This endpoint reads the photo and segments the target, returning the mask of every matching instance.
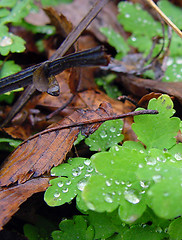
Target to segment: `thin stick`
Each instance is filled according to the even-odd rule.
[[[128,113],[112,116],[104,117],[101,119],[94,119],[86,120],[82,122],[78,122],[62,125],[61,126],[58,122],[57,124],[58,126],[50,128],[51,129],[45,129],[45,130],[30,137],[20,144],[18,147],[25,143],[26,142],[39,136],[45,134],[58,130],[61,130],[76,127],[81,127],[87,125],[98,123],[102,123],[109,120],[114,120],[124,118],[131,116],[143,115],[150,114],[158,114],[158,111],[156,110],[141,110],[137,111],[129,112]]]
[[[182,38],[182,33],[176,25],[163,13],[160,9],[153,1],[154,0],[146,0],[147,3],[157,12],[166,23],[168,25]]]

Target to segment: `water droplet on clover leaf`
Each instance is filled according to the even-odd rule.
[[[160,182],[161,180],[161,175],[155,175],[151,178],[155,181],[153,182]]]
[[[108,203],[112,203],[113,201],[112,196],[108,194],[106,194],[104,198],[104,200]]]
[[[81,191],[83,191],[85,186],[86,186],[87,182],[88,181],[84,179],[82,180],[79,182],[78,181],[77,188]]]
[[[114,133],[116,130],[116,128],[115,127],[111,127],[110,130],[110,131]]]
[[[61,187],[65,184],[61,181],[60,182],[59,181],[57,185],[59,186],[57,187]]]
[[[1,47],[5,47],[11,45],[13,42],[11,38],[7,36],[4,36],[0,38],[0,45]]]
[[[68,179],[65,183],[67,184],[65,185],[70,185],[71,183],[70,179],[69,181]]]
[[[182,161],[182,155],[180,153],[176,153],[174,156],[176,160],[180,161],[181,159]]]
[[[56,192],[54,195],[55,198],[58,198],[60,195],[60,193]]]
[[[64,193],[66,193],[70,190],[68,188],[64,188],[62,191]]]
[[[140,202],[140,201],[139,197],[135,194],[133,190],[126,190],[124,193],[124,198],[129,202],[133,204],[136,204]]]
[[[91,164],[91,160],[88,159],[84,161],[84,164],[88,166]]]
[[[72,174],[74,177],[78,176],[82,173],[80,169],[78,168],[74,169],[72,169]]]
[[[108,187],[112,185],[112,182],[108,180],[105,181],[107,182],[105,182]]]
[[[107,133],[105,131],[101,131],[100,136],[102,138],[106,138],[107,137]]]

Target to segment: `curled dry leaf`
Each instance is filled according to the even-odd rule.
[[[0,171],[0,186],[7,186],[13,183],[18,182],[18,184],[22,183],[26,181],[32,177],[37,177],[49,171],[51,167],[56,166],[62,162],[71,148],[80,130],[79,126],[72,127],[68,127],[70,124],[82,122],[95,119],[101,119],[105,116],[111,115],[111,108],[106,104],[102,104],[102,106],[95,111],[91,110],[85,110],[76,111],[67,118],[51,126],[47,129],[31,137],[25,141],[21,144],[16,149],[9,157],[5,162],[2,167]],[[94,131],[100,126],[100,123],[95,124]],[[92,125],[88,125],[88,133],[90,128],[94,129]]]

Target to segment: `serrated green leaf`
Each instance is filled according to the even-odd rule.
[[[170,239],[173,240],[181,240],[182,238],[182,217],[180,217],[176,219],[172,221],[173,222],[169,225],[168,232],[170,236]]]
[[[10,23],[17,22],[21,21],[21,19],[28,15],[31,9],[31,5],[32,1],[31,0],[27,0],[21,1],[22,0],[17,0],[15,5],[13,5],[11,11],[9,15],[0,19],[0,25],[6,24],[12,22]]]
[[[93,230],[87,227],[87,222],[84,218],[83,216],[74,216],[73,220],[63,220],[59,225],[59,229],[60,227],[61,231],[54,231],[52,234],[52,236],[53,240],[71,240],[75,239],[84,240],[93,240],[94,232]]]
[[[58,206],[71,201],[76,195],[81,194],[90,176],[94,173],[94,169],[90,160],[85,158],[76,158],[72,159],[69,159],[67,163],[59,165],[60,166],[55,167],[51,170],[51,174],[54,176],[58,176],[58,178],[56,178],[50,181],[51,186],[47,189],[45,193],[44,198],[48,205],[53,206]]]
[[[122,141],[124,137],[122,133],[121,135],[121,131],[123,127],[123,121],[119,119],[117,120],[113,120],[104,122],[99,128],[98,130],[88,137],[85,141],[85,143],[89,146],[91,151],[102,151],[106,150],[111,147]]]
[[[0,7],[10,7],[11,8],[16,4],[17,0],[1,0],[0,3]]]
[[[152,38],[153,37],[157,35],[163,36],[162,35],[162,29],[160,23],[154,20],[152,17],[148,12],[143,10],[139,4],[132,4],[128,2],[119,2],[118,7],[119,12],[118,19],[119,23],[124,26],[125,31],[131,32],[135,35],[144,35],[146,34],[142,34],[147,32],[147,35]]]
[[[89,211],[88,220],[89,224],[93,226],[95,234],[94,237],[94,239],[105,239],[111,236],[116,232],[117,232],[117,228],[111,221],[111,217],[106,213],[99,213],[91,211]],[[122,224],[120,227],[122,228]]]
[[[169,17],[174,24],[178,26],[178,28],[182,28],[182,9],[173,4],[168,1],[164,0],[160,0],[158,3],[159,8]]]
[[[169,58],[167,64],[168,66],[164,76],[162,80],[164,82],[182,82],[182,58],[178,57],[180,58]]]
[[[122,55],[122,57],[126,55],[130,50],[129,46],[128,45],[122,36],[118,33],[113,30],[113,29],[105,27],[101,27],[103,28],[100,28],[101,33],[102,33],[107,37],[108,43],[116,49],[117,53],[121,53]]]
[[[13,52],[11,53],[18,52],[16,53],[23,52],[25,49],[25,41],[21,38],[20,37],[15,35],[11,33],[6,33],[4,36],[4,31],[2,34],[0,31],[0,54],[4,56],[8,55],[9,52]]]
[[[109,152],[104,152],[93,155],[91,159],[96,169],[97,175],[92,175],[84,189],[82,193],[82,197],[86,204],[89,209],[99,212],[105,212],[103,211],[111,212],[115,210],[118,206],[127,206],[123,203],[126,201],[130,203],[127,207],[131,207],[131,204],[138,204],[141,200],[143,196],[139,194],[142,192],[142,188],[137,180],[135,173],[138,168],[145,160],[145,153],[135,150],[123,147],[116,146],[112,148]],[[145,208],[138,210],[141,212],[138,217],[142,214]],[[128,210],[126,207],[126,211]]]
[[[1,68],[0,71],[0,78],[2,78],[10,75],[15,73],[19,71],[21,71],[21,67],[19,65],[15,64],[16,63],[12,60],[9,60],[3,63],[3,61],[0,61]]]
[[[152,208],[156,215],[162,218],[168,219],[176,217],[182,214],[182,204],[179,203],[176,207],[176,203],[179,202],[182,196],[182,158],[180,154],[182,152],[181,148],[181,144],[174,148],[171,156],[170,152],[164,152],[158,149],[151,149],[146,157],[146,163],[142,165],[142,168],[137,169],[137,174],[138,178],[142,181],[147,181],[148,183],[147,196],[148,200],[146,200],[151,208]]]
[[[175,136],[176,136],[179,129],[180,119],[175,117],[171,118],[171,116],[174,114],[173,103],[168,95],[161,95],[158,99],[154,99],[150,100],[148,107],[148,109],[158,110],[159,114],[155,115],[135,116],[134,118],[134,122],[135,122],[132,126],[132,128],[138,137],[138,139],[144,143],[147,147],[147,149],[153,148],[164,149],[164,148],[168,149],[175,145],[176,141]]]

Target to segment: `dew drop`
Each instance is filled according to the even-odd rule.
[[[105,131],[101,131],[100,136],[102,138],[106,138],[107,137],[107,133]]]
[[[88,159],[84,161],[84,164],[88,166],[91,164],[91,160]]]
[[[90,166],[87,167],[87,172],[89,172],[89,173],[93,171],[93,168]]]
[[[126,19],[127,18],[130,18],[130,14],[125,14]]]
[[[0,45],[1,47],[5,47],[11,45],[13,42],[11,38],[7,36],[4,36],[0,38]]]
[[[90,202],[89,203],[88,201],[87,206],[89,209],[94,211],[95,210],[95,206]]]
[[[112,184],[109,180],[105,180],[107,181],[105,182],[108,187],[112,185]]]
[[[60,192],[59,194],[58,192],[54,194],[54,197],[57,198],[60,196]]]
[[[70,190],[68,188],[64,188],[62,191],[64,193],[66,193]]]
[[[151,178],[155,181],[153,182],[157,182],[156,183],[161,181],[161,175],[155,175]]]
[[[151,157],[147,157],[149,158],[146,158],[147,162],[147,165],[152,165],[152,166],[156,164],[157,162],[156,158]]]
[[[65,185],[70,185],[71,183],[70,179],[69,181],[68,179],[65,183],[67,184]]]
[[[169,195],[170,194],[166,192],[162,195],[165,197],[168,197]]]
[[[140,168],[143,168],[143,165],[141,163],[137,166]]]
[[[108,194],[107,193],[104,199],[107,203],[112,203],[113,201],[112,197]]]
[[[143,188],[148,188],[149,187],[149,183],[145,181],[140,181],[140,186]]]
[[[110,131],[114,133],[116,130],[116,128],[115,127],[111,127],[110,130]]]
[[[84,179],[82,180],[79,182],[78,181],[77,188],[81,191],[83,191],[87,183],[88,182]]]
[[[182,155],[180,153],[176,153],[174,156],[176,160],[180,161],[181,159],[182,161]]]
[[[59,186],[57,187],[61,187],[65,184],[61,181],[60,182],[59,181],[57,185]]]
[[[119,151],[119,147],[117,146],[114,147],[115,151]]]
[[[133,190],[126,190],[124,193],[124,198],[129,202],[133,204],[136,204],[140,202],[140,200],[136,194],[135,194]]]
[[[78,176],[82,173],[80,169],[78,168],[74,169],[72,169],[72,174],[74,177]]]
[[[134,43],[136,41],[136,37],[132,36],[131,39]]]
[[[115,184],[118,185],[121,183],[117,180],[115,180]]]

